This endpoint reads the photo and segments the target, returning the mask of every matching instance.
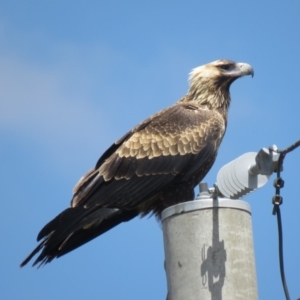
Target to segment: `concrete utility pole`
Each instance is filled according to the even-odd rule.
[[[250,206],[246,202],[238,200],[207,198],[179,204],[164,211],[162,216],[164,236],[165,255],[166,259],[165,266],[167,275],[168,291],[168,300],[213,300],[230,299],[253,300],[258,299],[253,245],[252,228]]]
[[[168,294],[167,300],[257,300],[258,298],[250,206],[247,202],[236,200],[236,196],[241,197],[265,184],[277,165],[278,155],[272,151],[265,148],[258,153],[247,153],[225,166],[219,171],[215,193],[210,192],[206,183],[200,183],[200,193],[196,200],[175,205],[164,210],[161,215],[163,226],[165,254],[165,267],[167,276]]]

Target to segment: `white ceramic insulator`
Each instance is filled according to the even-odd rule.
[[[243,197],[249,193],[261,187],[267,183],[270,175],[253,174],[249,171],[251,167],[256,164],[256,160],[257,152],[250,152],[241,156],[222,167],[218,173],[217,178],[217,186],[222,195],[228,198],[233,199],[239,199]]]

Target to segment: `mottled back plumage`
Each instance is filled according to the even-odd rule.
[[[34,264],[42,264],[50,262],[53,258],[61,256],[69,252],[123,222],[130,220],[138,215],[154,214],[159,217],[162,210],[177,203],[194,199],[194,188],[205,176],[213,164],[226,129],[227,121],[227,114],[230,102],[229,86],[234,80],[245,75],[254,74],[251,66],[244,63],[237,63],[227,60],[219,60],[194,69],[190,74],[190,86],[187,95],[171,106],[155,114],[138,125],[111,146],[100,158],[95,167],[82,177],[75,187],[71,207],[65,210],[45,226],[38,235],[38,240],[42,240],[35,250],[22,262],[21,266],[25,265],[35,254],[42,250]]]

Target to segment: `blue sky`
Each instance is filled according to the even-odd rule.
[[[1,299],[143,299],[164,299],[166,292],[162,230],[154,218],[137,219],[121,226],[67,255],[38,270],[28,267],[19,270],[18,264],[36,246],[35,237],[42,226],[69,205],[73,187],[81,176],[95,164],[98,158],[108,146],[133,126],[155,112],[172,104],[186,93],[188,73],[192,68],[220,58],[225,58],[250,63],[255,71],[255,78],[246,77],[235,82],[231,88],[232,102],[229,115],[229,125],[216,162],[206,178],[209,185],[213,184],[220,167],[242,154],[275,144],[281,149],[299,139],[299,112],[300,28],[300,1],[148,1],[27,1],[1,0],[0,5],[0,137],[1,167],[0,171],[2,208],[0,214],[1,255],[0,259]],[[260,299],[283,299],[278,260],[276,219],[272,214],[271,199],[275,192],[270,181],[266,186],[246,198],[251,206],[259,292]],[[282,209],[286,274],[292,300],[300,296],[299,279],[300,260],[299,251],[300,204],[298,195],[300,150],[296,151],[286,157],[283,175],[286,183],[282,193],[284,200]]]

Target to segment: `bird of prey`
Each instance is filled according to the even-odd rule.
[[[169,206],[194,199],[194,188],[203,179],[214,163],[218,150],[226,129],[228,109],[230,104],[230,95],[229,88],[233,81],[242,76],[254,74],[252,67],[248,64],[222,59],[196,68],[191,71],[189,79],[189,89],[186,95],[173,105],[153,115],[129,131],[106,150],[94,167],[81,178],[75,187],[71,205],[42,228],[38,235],[37,240],[41,242],[20,265],[25,266],[34,255],[40,252],[33,265],[43,265],[69,252],[109,230],[120,223],[130,220],[139,215],[153,214],[159,217],[161,212]]]

